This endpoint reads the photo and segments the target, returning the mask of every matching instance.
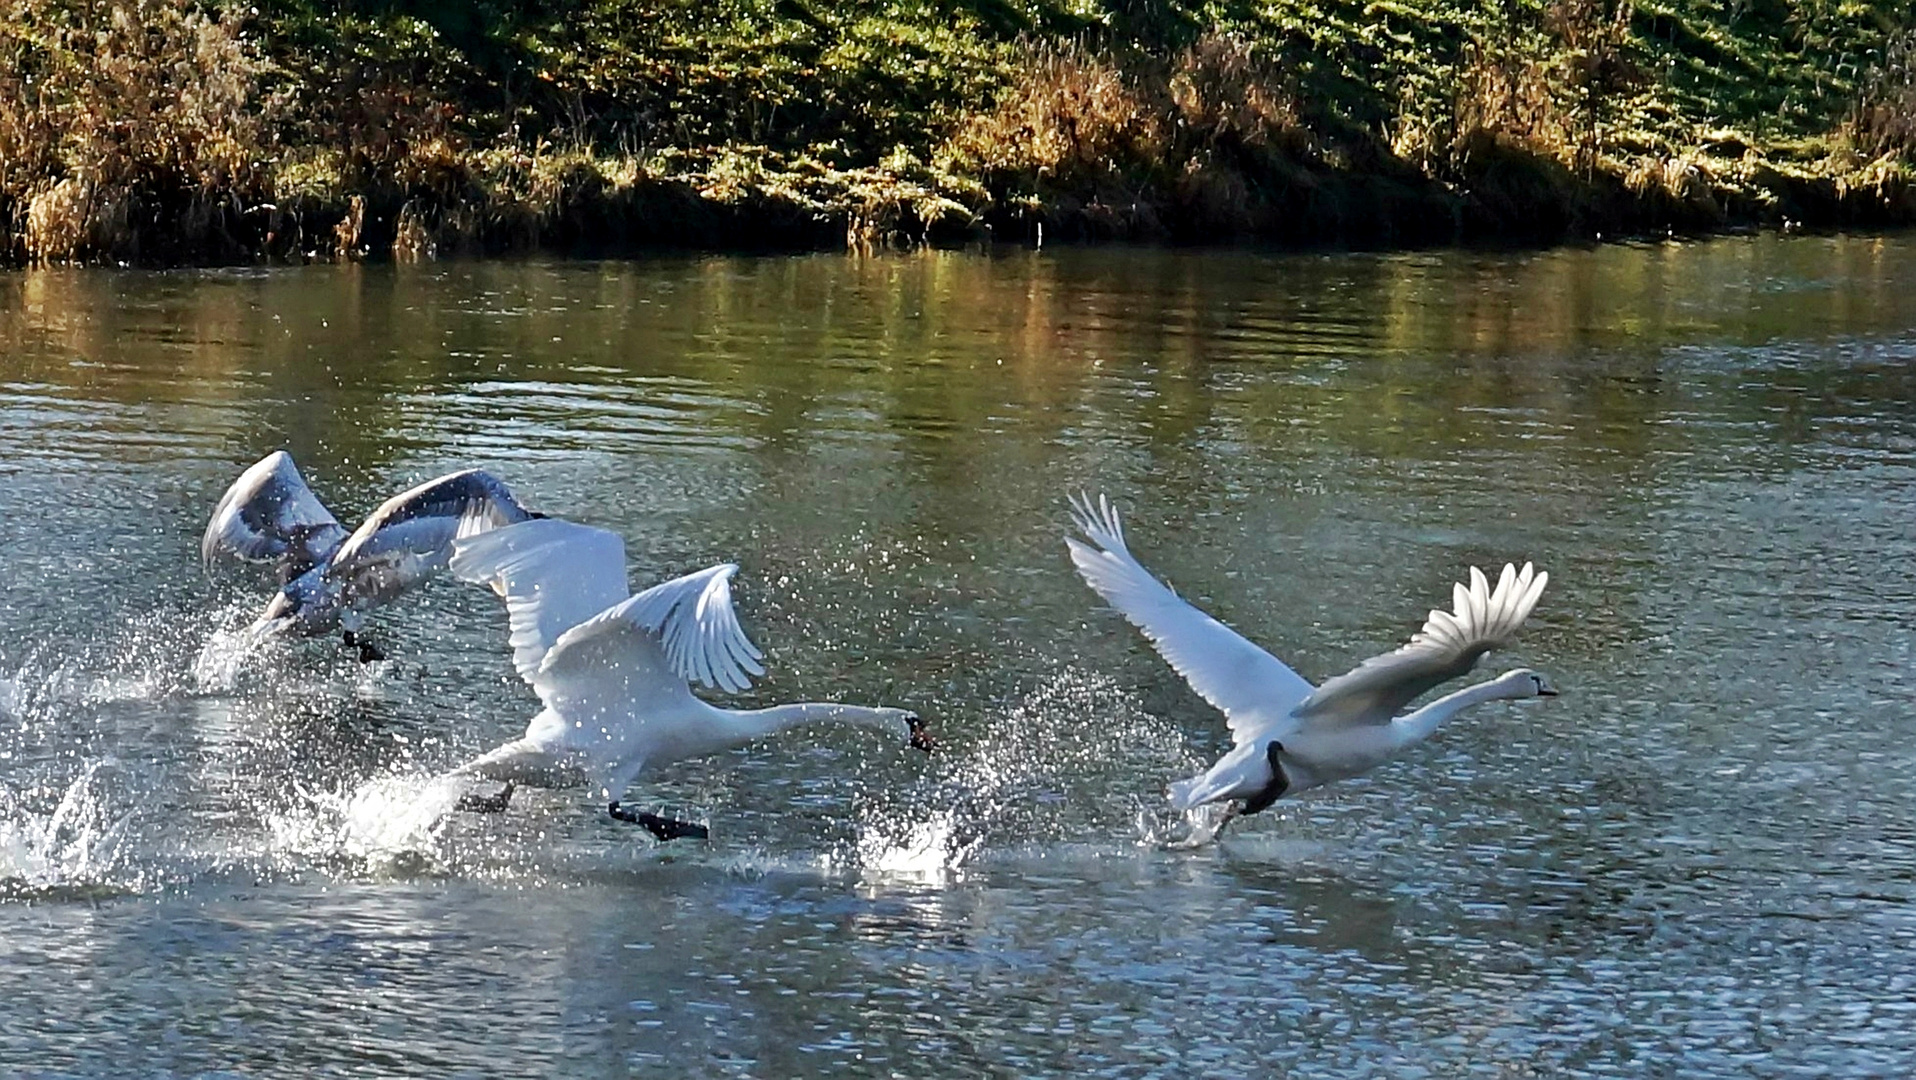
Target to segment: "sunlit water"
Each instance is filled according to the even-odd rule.
[[[67,270],[0,277],[0,1072],[46,1074],[865,1076],[1904,1076],[1916,1062],[1916,242],[1759,238],[1537,254],[1294,257],[1132,252],[307,269],[162,274]],[[712,841],[658,846],[575,789],[522,790],[505,815],[447,812],[459,793],[435,774],[518,733],[536,703],[511,672],[495,600],[442,580],[374,622],[390,661],[361,667],[331,642],[256,648],[239,632],[265,598],[260,577],[200,566],[196,542],[214,499],[242,466],[281,445],[349,523],[399,487],[472,463],[498,470],[533,506],[621,531],[639,583],[733,559],[743,617],[771,672],[745,702],[824,697],[913,707],[935,723],[945,751],[929,760],[860,730],[796,734],[666,772],[636,799],[711,824]],[[1075,578],[1064,555],[1065,493],[1088,488],[1120,502],[1139,556],[1189,596],[1318,680],[1402,640],[1468,564],[1536,559],[1553,581],[1517,648],[1492,663],[1544,669],[1566,692],[1554,702],[1481,707],[1384,770],[1243,821],[1221,846],[1181,852],[1160,791],[1227,745],[1222,722]]]

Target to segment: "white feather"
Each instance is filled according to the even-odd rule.
[[[1201,696],[1225,713],[1234,741],[1233,749],[1202,774],[1169,784],[1169,802],[1179,811],[1226,799],[1267,800],[1364,773],[1427,737],[1450,716],[1480,701],[1555,694],[1545,678],[1522,668],[1447,696],[1403,717],[1398,712],[1429,689],[1467,672],[1486,651],[1506,645],[1533,609],[1549,577],[1526,564],[1521,570],[1506,564],[1494,590],[1480,569],[1470,568],[1467,582],[1453,586],[1453,611],[1432,610],[1422,629],[1403,647],[1371,659],[1315,690],[1281,661],[1182,600],[1148,573],[1126,548],[1119,516],[1103,496],[1094,504],[1083,496],[1071,500],[1075,524],[1087,539],[1067,538],[1072,560],[1088,584],[1137,627]],[[1270,766],[1273,747],[1285,774],[1280,778]]]
[[[459,580],[485,584],[506,600],[515,668],[527,681],[535,677],[546,654],[565,632],[629,597],[624,545],[618,534],[550,517],[453,541],[450,569]]]
[[[1071,500],[1075,521],[1089,542],[1067,538],[1071,558],[1088,585],[1144,633],[1176,671],[1206,700],[1225,714],[1233,734],[1242,742],[1268,724],[1278,722],[1311,692],[1311,686],[1284,663],[1182,599],[1152,575],[1129,552],[1116,510],[1101,495],[1095,505],[1085,496]]]
[[[325,559],[345,538],[345,530],[311,491],[288,453],[280,449],[267,455],[241,473],[218,501],[202,537],[202,559],[209,562],[222,553],[253,562],[292,560],[308,567]]]
[[[312,495],[286,451],[276,451],[245,471],[218,503],[201,543],[207,559],[224,550],[248,559],[280,561],[282,587],[259,620],[259,626],[279,631],[310,635],[359,626],[367,610],[386,604],[446,565],[454,540],[530,518],[502,481],[480,470],[463,470],[425,482],[387,500],[349,535]]]
[[[633,780],[647,769],[718,752],[799,725],[820,722],[862,723],[912,739],[917,718],[904,710],[808,702],[749,711],[714,707],[691,694],[691,682],[742,693],[762,671],[761,655],[739,625],[728,583],[738,567],[719,564],[626,596],[623,546],[615,534],[555,519],[531,520],[456,543],[451,568],[461,579],[485,584],[504,597],[509,609],[515,665],[545,705],[521,737],[461,767],[460,772],[510,779],[533,779],[556,768],[582,770],[615,805]]]

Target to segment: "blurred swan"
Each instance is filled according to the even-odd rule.
[[[1444,722],[1470,706],[1486,701],[1554,696],[1557,692],[1543,675],[1523,668],[1463,689],[1402,716],[1395,715],[1421,694],[1472,669],[1484,653],[1507,644],[1532,610],[1548,580],[1548,574],[1506,564],[1494,590],[1480,570],[1470,567],[1470,584],[1454,586],[1454,611],[1432,610],[1425,625],[1406,645],[1375,657],[1315,688],[1281,661],[1191,605],[1150,574],[1128,551],[1118,513],[1102,495],[1095,505],[1083,495],[1072,500],[1074,523],[1087,539],[1066,539],[1072,560],[1087,583],[1140,630],[1199,694],[1225,714],[1236,745],[1205,773],[1169,785],[1170,805],[1182,812],[1210,802],[1236,800],[1209,835],[1214,839],[1235,815],[1259,813],[1281,797],[1365,773],[1428,737]]]
[[[906,710],[831,703],[799,703],[746,711],[714,707],[692,695],[691,681],[735,693],[749,688],[748,676],[762,674],[761,654],[738,625],[729,586],[734,564],[720,564],[628,595],[624,546],[617,534],[557,519],[542,518],[455,541],[451,569],[460,579],[486,584],[507,601],[514,665],[544,704],[523,735],[454,771],[510,782],[546,783],[554,773],[581,770],[599,789],[613,818],[642,825],[662,840],[707,836],[705,827],[622,808],[623,794],[641,773],[676,761],[713,754],[795,727],[821,722],[876,727],[927,753],[934,745],[920,717]]]
[[[381,659],[378,649],[358,638],[367,610],[384,605],[448,563],[454,539],[540,516],[524,510],[501,480],[479,469],[454,472],[414,487],[387,500],[350,535],[310,490],[286,450],[269,454],[243,472],[218,502],[201,541],[202,558],[209,563],[222,553],[245,561],[276,563],[280,589],[253,626],[255,632],[317,637],[340,628],[347,646],[359,648],[361,660]]]

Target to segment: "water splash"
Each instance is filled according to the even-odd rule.
[[[443,867],[449,857],[442,840],[450,817],[469,783],[464,779],[442,775],[426,777],[380,776],[345,792],[302,791],[296,805],[265,817],[269,848],[275,855],[326,863],[345,863],[380,873],[413,873]]]
[[[1177,850],[1201,848],[1214,843],[1229,811],[1227,803],[1207,803],[1180,813],[1162,805],[1150,808],[1139,807],[1135,825],[1140,844]]]
[[[235,690],[243,671],[269,666],[252,663],[262,651],[256,637],[249,634],[246,605],[237,602],[216,610],[157,608],[106,623],[100,637],[76,642],[35,644],[15,666],[12,675],[0,677],[0,716],[23,717],[39,715],[68,706],[86,707]]]
[[[887,879],[929,883],[941,882],[962,868],[982,846],[986,834],[981,830],[968,828],[957,809],[934,811],[926,820],[908,823],[902,834],[871,827],[861,828],[856,844],[856,865],[862,873]]]
[[[111,816],[107,779],[116,764],[111,758],[93,761],[66,787],[53,811],[43,814],[33,812],[14,793],[0,790],[0,898],[21,898],[52,894],[136,887],[137,882],[115,880],[121,875],[127,818]]]
[[[1164,832],[1161,796],[1162,779],[1195,768],[1196,761],[1174,724],[1146,712],[1136,698],[1107,677],[1069,670],[1057,673],[987,725],[985,740],[902,794],[877,794],[861,799],[858,837],[848,858],[863,872],[923,879],[955,873],[992,845],[1051,843],[1119,835],[1138,843],[1159,844]]]
[[[223,618],[222,612],[161,607],[124,618],[109,635],[76,651],[62,666],[71,676],[69,695],[82,704],[94,705],[172,697],[194,692],[192,643],[213,629],[213,620]]]
[[[244,614],[250,609],[241,602],[236,602],[219,613],[218,621],[195,656],[190,672],[192,686],[198,693],[226,693],[236,689],[245,670],[267,645],[252,619]]]
[[[9,719],[18,719],[25,714],[27,699],[27,689],[21,677],[25,672],[18,672],[13,676],[0,676],[0,716]]]

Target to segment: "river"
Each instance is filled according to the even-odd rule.
[[[1898,1076],[1916,1067],[1916,237],[1758,237],[1531,252],[1292,254],[1110,250],[177,271],[51,270],[0,276],[0,1064],[13,1075],[1306,1076]],[[456,467],[487,466],[537,509],[619,531],[638,586],[724,560],[769,674],[734,704],[822,698],[915,708],[944,742],[928,759],[861,730],[799,732],[665,771],[631,799],[710,822],[712,840],[658,845],[578,789],[522,789],[504,815],[422,812],[429,777],[518,734],[538,703],[512,672],[497,600],[445,578],[375,616],[370,633],[392,659],[363,666],[332,640],[249,651],[234,634],[266,601],[264,576],[199,562],[198,537],[220,492],[246,464],[282,446],[348,526],[392,492]],[[1562,697],[1478,707],[1387,767],[1241,821],[1216,847],[1169,851],[1162,789],[1228,747],[1223,721],[1076,577],[1065,555],[1068,492],[1106,492],[1124,511],[1133,551],[1184,595],[1318,681],[1405,640],[1468,568],[1534,560],[1552,579],[1524,634],[1473,678],[1523,664],[1548,673]]]

